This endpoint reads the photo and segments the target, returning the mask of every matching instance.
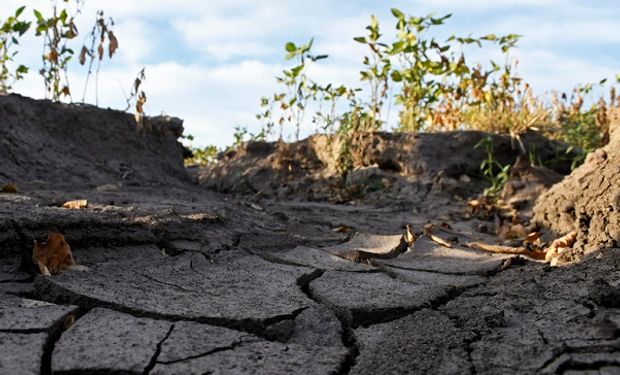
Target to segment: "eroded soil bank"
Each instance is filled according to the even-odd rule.
[[[2,141],[0,184],[14,182],[20,192],[0,195],[0,373],[22,374],[119,373],[146,374],[259,373],[442,373],[615,373],[620,371],[620,251],[612,241],[574,263],[556,267],[515,255],[486,253],[463,245],[471,241],[498,243],[495,216],[469,210],[466,203],[486,186],[477,173],[484,151],[472,147],[485,135],[465,133],[411,136],[379,134],[356,157],[356,172],[338,181],[327,156],[316,156],[319,137],[289,147],[289,154],[275,154],[276,145],[250,144],[201,177],[200,184],[182,168],[182,150],[176,139],[182,130],[179,120],[159,118],[140,128],[122,113],[86,107],[69,107],[11,96],[0,98],[0,130]],[[19,264],[31,256],[33,240],[52,231],[64,234],[77,262],[89,270],[35,277],[19,269]],[[506,201],[522,209],[523,226],[536,226],[528,211],[537,195],[568,172],[560,161],[553,170],[533,168],[514,173]],[[534,144],[545,162],[562,146],[529,134],[523,141],[526,146]],[[510,164],[518,157],[507,138],[497,139],[497,158]],[[86,209],[62,208],[63,201],[88,199]],[[411,249],[402,236],[408,223],[417,237]],[[449,246],[438,244],[424,228],[428,223]],[[210,191],[219,182],[226,193]],[[398,153],[399,142],[407,152]]]

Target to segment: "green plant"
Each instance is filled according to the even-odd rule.
[[[31,23],[19,19],[26,6],[22,6],[15,11],[14,15],[9,17],[1,24],[0,31],[0,93],[7,93],[15,82],[23,78],[23,75],[28,72],[28,68],[23,65],[18,65],[16,69],[12,70],[9,65],[14,62],[14,58],[19,51],[13,49],[19,45],[19,38],[25,34],[31,25]]]
[[[190,143],[187,147],[191,154],[191,156],[185,158],[183,163],[187,166],[204,166],[211,165],[216,163],[219,150],[216,146],[212,145],[207,146],[202,148],[193,146],[192,143],[194,139],[193,135],[189,134],[190,135],[183,135],[181,138],[186,140]]]
[[[511,166],[509,165],[503,165],[496,160],[493,152],[494,148],[493,143],[493,139],[491,136],[487,136],[475,145],[475,148],[483,147],[486,153],[486,157],[481,163],[480,168],[483,178],[488,182],[490,186],[484,190],[483,194],[487,197],[496,200],[501,192],[504,186],[509,179]]]
[[[265,137],[270,135],[275,124],[273,119],[274,113],[274,106],[278,108],[280,115],[277,122],[280,127],[280,133],[279,138],[282,139],[284,124],[288,123],[294,126],[295,130],[295,138],[299,139],[300,128],[305,116],[308,101],[313,97],[315,93],[316,85],[307,78],[306,71],[309,63],[318,61],[327,58],[327,55],[314,55],[310,53],[313,45],[313,38],[307,44],[297,45],[292,42],[287,42],[285,46],[286,53],[285,60],[295,60],[296,64],[289,69],[285,69],[282,76],[276,78],[277,82],[284,86],[284,92],[274,94],[272,97],[265,97],[261,98],[261,106],[264,110],[260,113],[256,115],[257,119],[263,120],[263,129]]]
[[[44,38],[44,48],[42,56],[43,68],[38,72],[43,76],[47,93],[55,101],[59,101],[62,96],[71,98],[71,94],[67,71],[68,64],[75,52],[68,46],[68,42],[78,36],[78,31],[74,21],[76,15],[80,13],[85,0],[75,0],[76,8],[70,15],[69,4],[69,0],[62,0],[62,5],[60,8],[56,0],[52,2],[52,14],[48,17],[44,17],[40,10],[33,10],[36,20],[36,35]]]
[[[357,123],[356,130],[372,131],[380,129],[384,123],[382,119],[382,110],[388,95],[389,83],[389,77],[392,66],[389,54],[391,53],[387,45],[380,42],[381,35],[378,20],[373,14],[369,25],[366,28],[368,35],[354,38],[355,41],[367,45],[370,51],[370,56],[364,56],[363,61],[365,69],[360,72],[360,78],[362,82],[367,82],[369,87],[369,102],[364,104],[360,103],[353,103],[353,108],[355,113],[363,113],[364,121]]]

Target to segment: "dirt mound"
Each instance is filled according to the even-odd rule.
[[[146,118],[142,127],[138,127],[132,115],[119,111],[101,109],[86,105],[68,105],[42,100],[35,100],[17,95],[0,96],[0,166],[0,183],[11,181],[22,187],[40,184],[51,187],[68,186],[75,188],[92,187],[105,184],[128,185],[163,185],[179,184],[189,180],[183,165],[182,146],[176,139],[183,133],[182,120],[162,116]]]
[[[339,159],[341,162],[343,145],[337,137],[318,135],[290,144],[280,143],[251,142],[221,156],[218,164],[202,172],[199,177],[200,185],[219,192],[252,194],[283,199],[296,199],[346,201],[360,198],[369,203],[380,201],[384,197],[416,201],[433,192],[442,191],[463,197],[477,195],[486,186],[480,175],[480,164],[487,156],[485,148],[475,146],[487,137],[492,139],[494,156],[501,165],[513,164],[520,153],[520,147],[516,141],[507,136],[470,131],[443,133],[410,134],[400,133],[365,133],[357,135],[350,148],[348,159],[352,167],[344,176],[338,171]],[[566,145],[548,140],[539,134],[531,132],[523,135],[522,140],[524,149],[560,174],[569,174],[571,155],[566,155]]]
[[[559,233],[566,233],[574,230],[578,232],[576,247],[587,253],[603,247],[620,247],[620,114],[617,110],[611,125],[610,144],[588,155],[586,162],[560,183],[555,185],[540,197],[534,209],[535,220],[541,224]]]

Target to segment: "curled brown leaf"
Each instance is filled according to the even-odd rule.
[[[108,31],[109,47],[108,45],[109,54],[109,58],[113,58],[112,57],[118,48],[118,41],[112,31]]]

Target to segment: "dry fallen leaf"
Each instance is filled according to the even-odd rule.
[[[430,235],[429,233],[429,238],[433,241],[445,247],[452,248],[453,246],[452,244],[446,241],[439,237],[438,237],[431,233]]]
[[[255,210],[258,211],[263,211],[263,208],[258,205],[254,203],[249,203],[249,206]]]
[[[63,330],[65,331],[72,326],[75,322],[75,316],[72,314],[70,314],[65,317],[63,325]]]
[[[62,206],[63,208],[74,209],[80,209],[85,208],[89,205],[87,200],[71,200],[73,201],[68,201],[63,204]]]
[[[5,193],[9,193],[13,194],[15,193],[19,193],[19,189],[17,187],[14,183],[8,183],[4,185],[0,191],[0,192]]]
[[[546,251],[545,261],[550,262],[564,252],[568,251],[573,246],[575,242],[577,237],[577,231],[573,231],[555,240],[554,240]]]
[[[69,245],[62,234],[50,232],[45,242],[40,243],[35,239],[34,244],[32,260],[34,264],[38,269],[41,274],[46,275],[57,274],[75,264],[75,262]]]
[[[408,247],[412,247],[415,242],[417,238],[411,227],[411,225],[407,224],[406,225],[406,232],[405,239],[408,245]]]
[[[481,250],[494,253],[510,254],[519,255],[524,255],[536,259],[540,260],[545,259],[545,252],[538,250],[529,250],[524,247],[514,247],[497,245],[489,244],[478,242],[469,242],[465,245],[470,248]]]
[[[340,233],[347,233],[351,231],[352,231],[352,227],[344,224],[332,229],[333,232]]]
[[[540,232],[531,232],[525,237],[525,241],[531,243],[533,243],[537,241],[542,235]]]

